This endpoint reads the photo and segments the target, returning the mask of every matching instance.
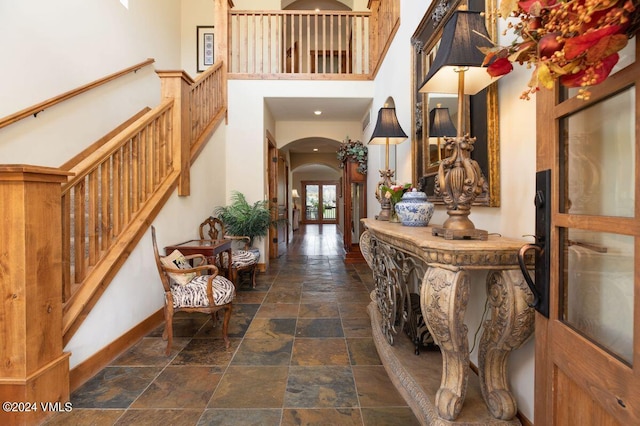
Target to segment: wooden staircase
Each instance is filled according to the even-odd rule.
[[[3,348],[0,366],[0,396],[6,401],[67,401],[69,393],[69,354],[63,350],[127,259],[177,186],[179,195],[190,195],[189,169],[226,114],[226,80],[223,64],[218,63],[194,80],[182,71],[157,71],[161,80],[162,100],[158,107],[145,109],[58,168],[23,165],[0,165],[0,203],[6,216],[0,227],[0,290],[6,297],[0,307],[0,343]],[[36,424],[48,414],[41,412],[3,414],[2,424]],[[33,114],[29,109],[0,120],[0,128]],[[75,94],[68,93],[32,107],[38,111],[70,98]],[[77,89],[81,93],[99,85],[95,82]],[[139,68],[134,66],[124,72]]]

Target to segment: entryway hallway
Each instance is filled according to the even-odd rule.
[[[174,323],[174,347],[169,357],[164,356],[165,343],[161,337],[163,328],[159,327],[70,395],[73,411],[56,415],[47,425],[317,425],[418,425],[418,421],[394,387],[380,362],[371,335],[371,324],[366,310],[373,285],[372,273],[366,264],[343,264],[342,237],[333,225],[302,225],[289,245],[286,255],[272,261],[267,272],[259,274],[257,288],[251,289],[248,281],[238,290],[229,330],[232,345],[225,351],[218,324],[214,329],[207,314],[177,314]]]

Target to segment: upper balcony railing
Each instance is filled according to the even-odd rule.
[[[399,0],[372,0],[370,4],[371,12],[329,11],[291,11],[287,10],[265,11],[229,11],[228,70],[230,78],[293,79],[366,79],[372,78],[399,24]]]

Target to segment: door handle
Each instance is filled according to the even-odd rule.
[[[551,235],[551,170],[543,170],[536,173],[536,191],[534,199],[535,211],[535,244],[525,244],[518,252],[518,262],[524,277],[534,297],[533,302],[529,305],[548,318],[549,314],[550,271],[551,265],[550,249]],[[526,263],[526,255],[529,250],[535,250],[535,283],[530,276]]]
[[[523,275],[526,282],[534,297],[533,303],[527,305],[531,307],[537,309],[540,304],[540,294],[533,280],[532,280],[527,267],[525,258],[526,254],[529,250],[536,250],[537,253],[541,253],[543,249],[539,246],[535,244],[526,244],[519,249],[518,256],[518,262]]]

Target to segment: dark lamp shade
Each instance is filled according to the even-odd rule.
[[[429,131],[429,137],[453,137],[457,135],[456,129],[451,119],[448,108],[438,107],[432,109],[429,114],[429,120],[430,124]]]
[[[493,46],[488,34],[483,17],[477,12],[459,10],[454,12],[445,25],[440,43],[434,60],[418,92],[450,93],[459,94],[457,70],[461,67],[468,68],[465,72],[464,94],[474,95],[498,79],[490,76],[482,65],[485,55],[477,48]]]
[[[398,144],[409,138],[402,129],[397,119],[395,108],[385,108],[380,108],[378,115],[377,122],[369,143],[370,144]]]

